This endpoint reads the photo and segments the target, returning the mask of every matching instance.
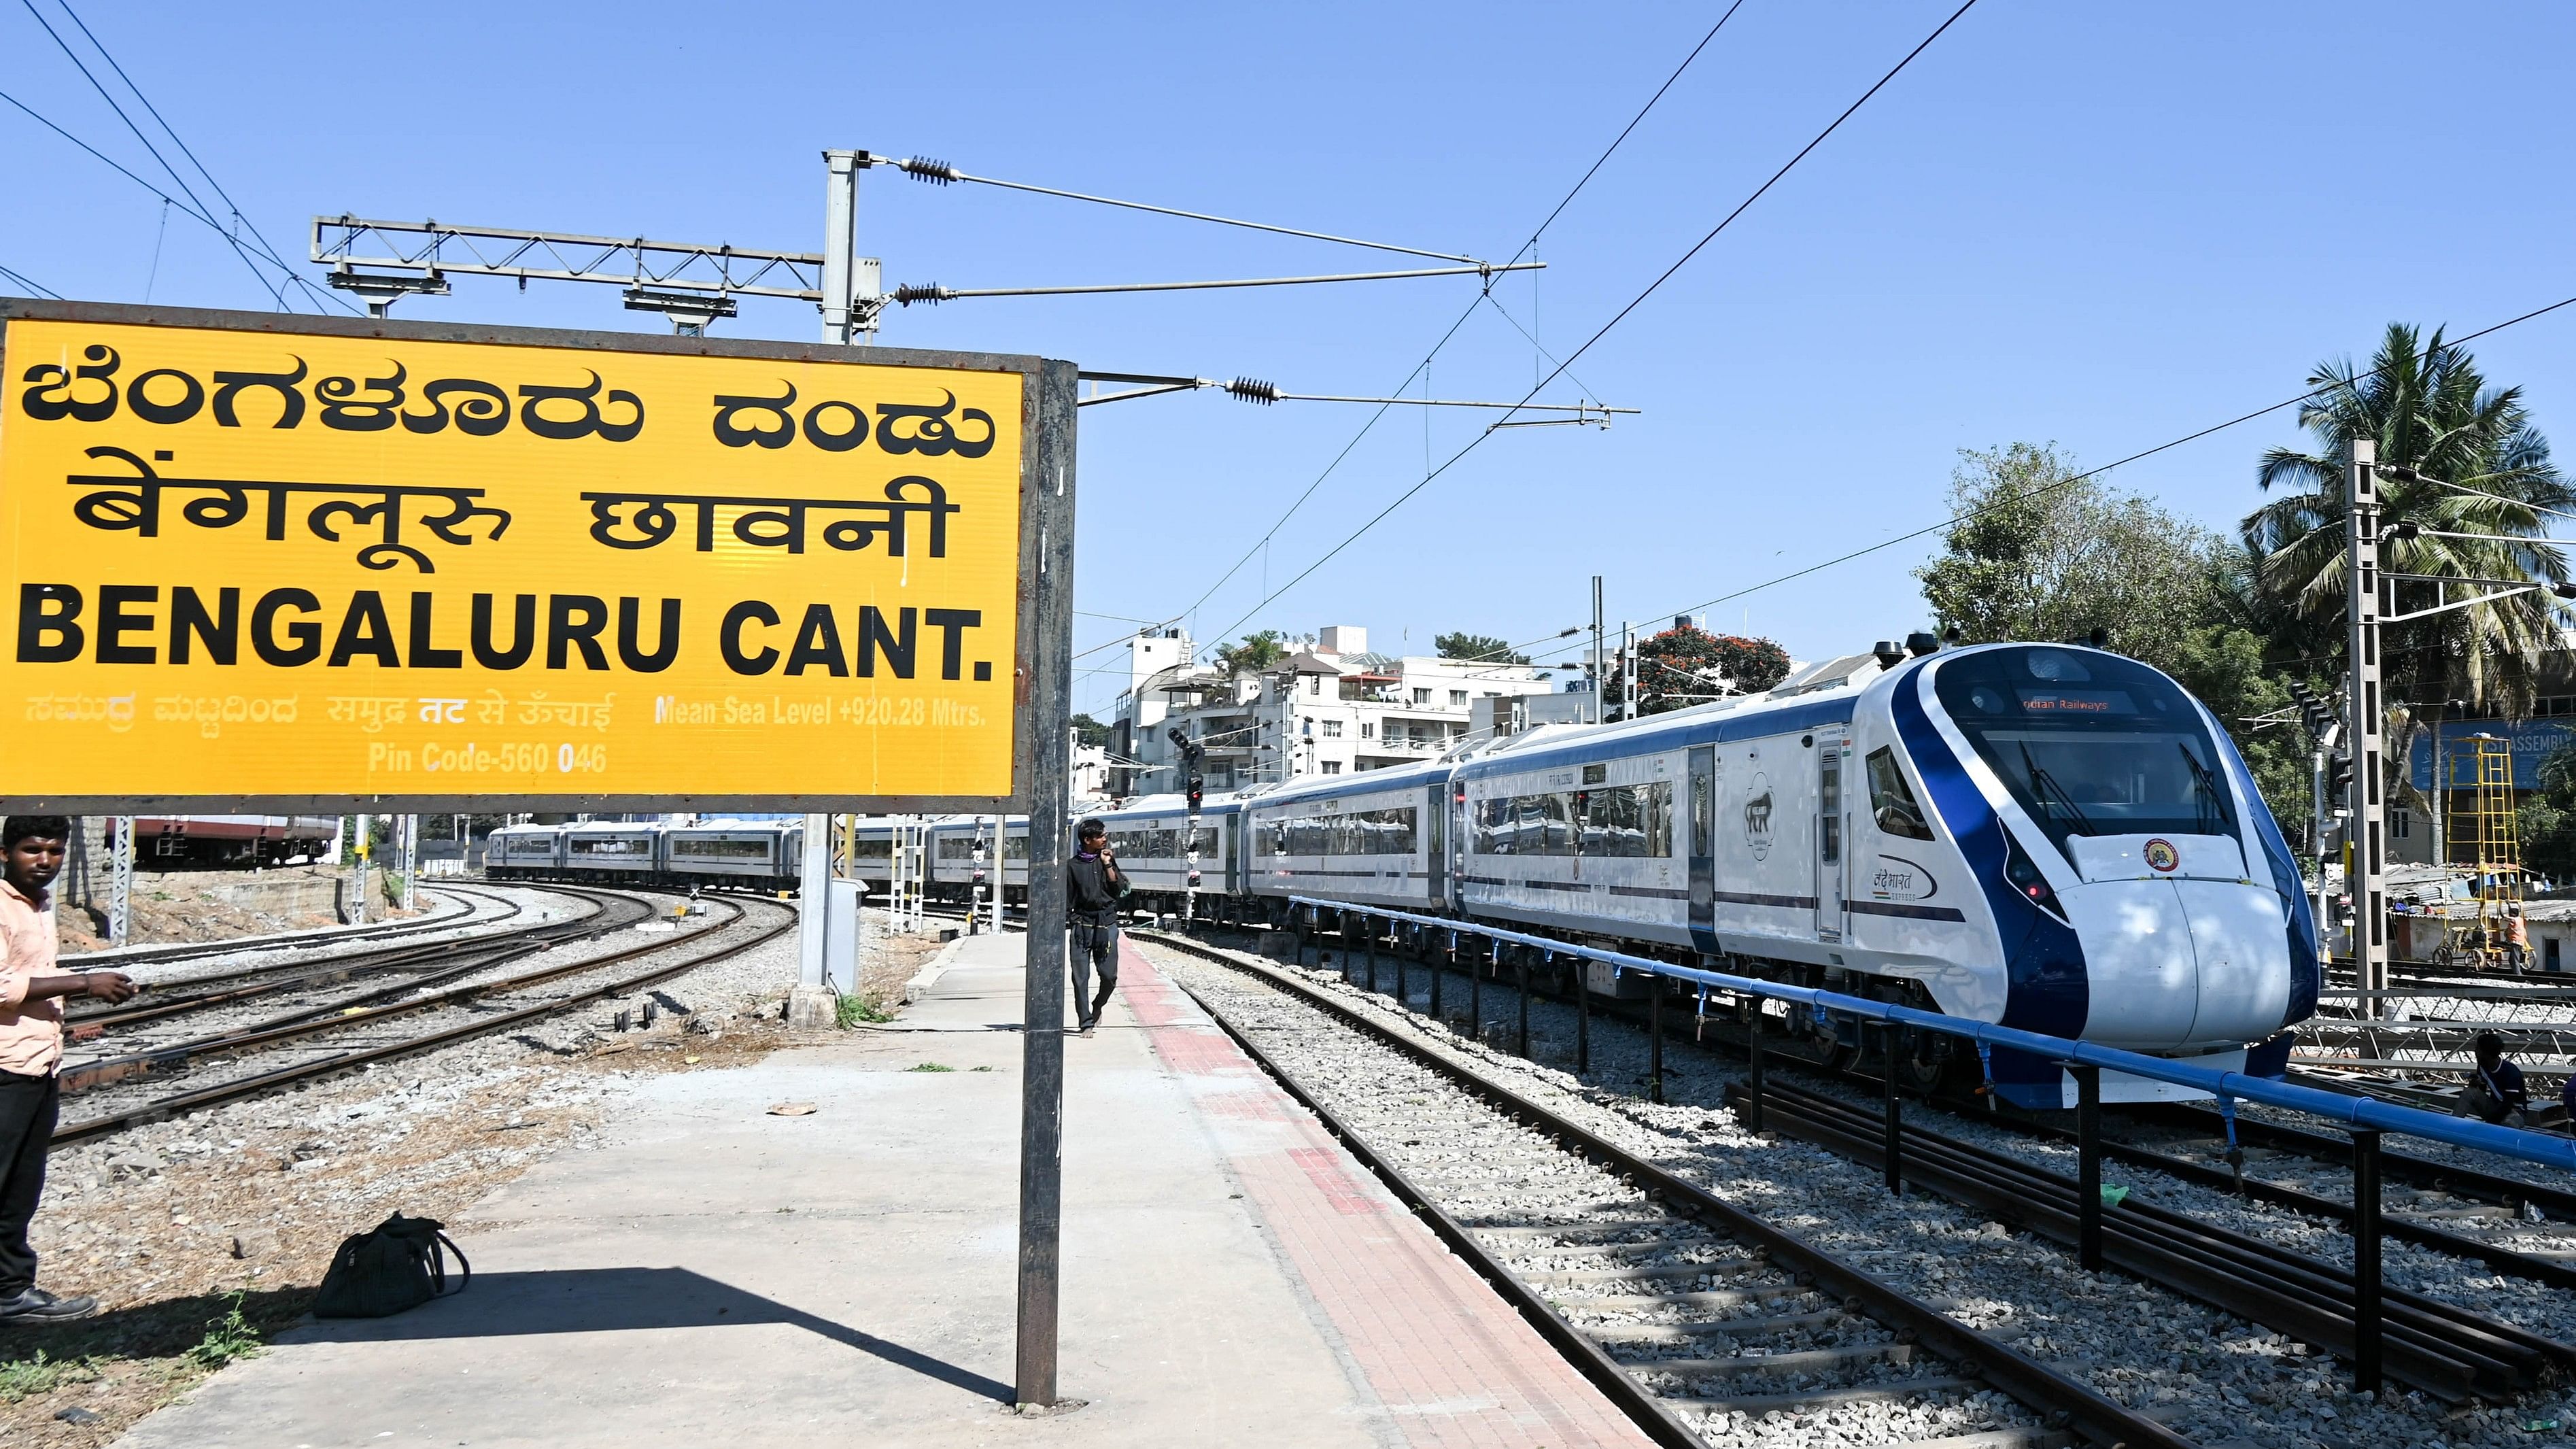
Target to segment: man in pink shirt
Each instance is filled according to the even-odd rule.
[[[57,929],[48,888],[62,870],[71,824],[61,816],[11,816],[0,830],[0,1323],[43,1323],[83,1318],[97,1310],[94,1297],[60,1297],[35,1286],[38,1263],[27,1234],[42,1195],[50,1141],[56,1122],[58,1090],[55,1073],[63,1050],[63,998],[83,996],[114,1003],[130,999],[138,990],[124,974],[106,971],[65,974],[57,972]]]

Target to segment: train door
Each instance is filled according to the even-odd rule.
[[[1817,731],[1813,738],[1817,763],[1816,870],[1817,928],[1821,941],[1842,940],[1847,921],[1845,843],[1848,825],[1843,789],[1846,744],[1844,727],[1836,726]]]
[[[1447,895],[1448,861],[1445,826],[1447,817],[1444,798],[1448,788],[1446,782],[1434,782],[1427,787],[1422,813],[1427,829],[1423,849],[1428,873],[1427,899],[1434,904],[1444,903]]]
[[[1715,762],[1714,745],[1691,748],[1688,757],[1688,923],[1695,950],[1714,954],[1719,948],[1714,930]]]

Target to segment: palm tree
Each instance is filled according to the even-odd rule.
[[[1245,636],[1238,644],[1220,646],[1216,652],[1217,666],[1229,677],[1266,670],[1287,657],[1284,635],[1276,630],[1265,630]]]
[[[2382,650],[2392,701],[2461,698],[2516,714],[2528,708],[2539,655],[2562,648],[2567,611],[2546,589],[2568,579],[2568,561],[2558,548],[2539,540],[2553,516],[2576,519],[2576,494],[2551,464],[2547,441],[2531,424],[2519,388],[2491,388],[2465,350],[2393,322],[2366,372],[2342,358],[2321,364],[2307,381],[2320,391],[2302,404],[2298,420],[2316,438],[2317,452],[2274,447],[2259,462],[2258,484],[2279,493],[2242,520],[2241,537],[2254,562],[2255,593],[2298,625],[2297,652],[2317,658],[2342,652],[2346,611],[2345,493],[2352,437],[2373,438],[2381,470],[2382,560],[2392,582],[2397,613],[2424,608],[2489,589],[2470,580],[2533,582],[2544,588],[2386,628]],[[2463,580],[2461,586],[2424,582],[2423,578]]]

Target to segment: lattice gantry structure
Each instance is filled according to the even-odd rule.
[[[2522,912],[2524,888],[2513,780],[2512,740],[2483,733],[2449,742],[2442,761],[2445,820],[2443,848],[2445,866],[2470,873],[2472,898],[2447,910],[2446,935],[2454,959],[2483,965],[2520,967],[2529,952]]]

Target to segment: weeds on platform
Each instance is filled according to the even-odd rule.
[[[954,1068],[944,1064],[933,1062],[921,1062],[907,1070],[916,1073],[943,1073],[954,1072]]]
[[[227,1310],[223,1316],[207,1321],[207,1333],[199,1342],[185,1351],[185,1357],[204,1368],[217,1369],[237,1360],[257,1356],[265,1347],[258,1330],[246,1318],[243,1312],[244,1293],[237,1291],[228,1296]]]
[[[863,1023],[883,1023],[893,1020],[893,1013],[885,1009],[874,996],[851,994],[837,997],[837,1027],[846,1030]]]
[[[101,1376],[87,1359],[50,1359],[42,1349],[37,1349],[31,1358],[0,1364],[0,1400],[14,1403],[29,1397],[47,1393],[68,1383],[96,1382]]]

